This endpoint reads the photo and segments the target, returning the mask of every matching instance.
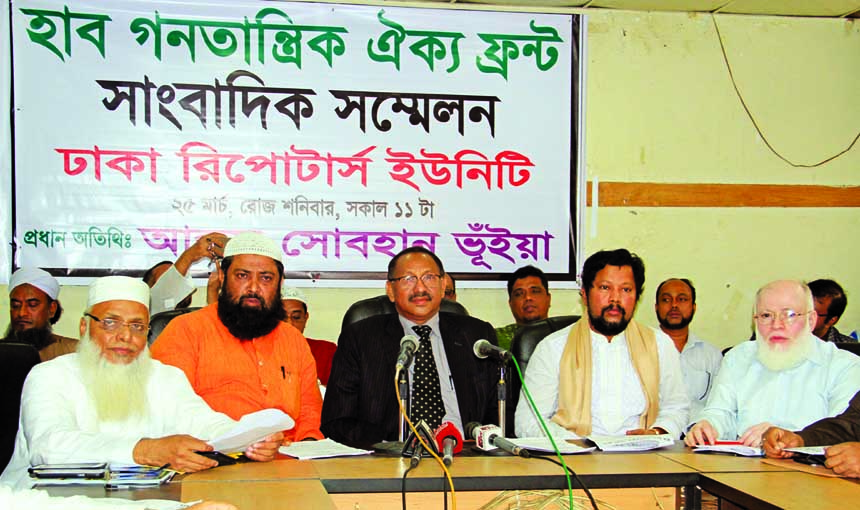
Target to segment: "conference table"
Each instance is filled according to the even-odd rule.
[[[763,459],[692,453],[679,444],[671,448],[639,453],[596,453],[565,456],[565,460],[597,498],[623,510],[681,508],[680,488],[684,493],[684,508],[699,510],[701,489],[724,500],[724,507],[753,510],[792,509],[842,509],[857,506],[860,501],[860,483],[851,480],[823,477],[795,471],[789,467],[769,465]],[[243,510],[263,510],[289,508],[335,509],[374,509],[401,508],[401,483],[410,461],[405,458],[373,455],[304,461],[283,458],[267,463],[244,463],[177,477],[173,482],[161,488],[106,493],[95,489],[51,488],[50,493],[57,495],[83,493],[91,496],[124,497],[134,499],[156,498],[189,501],[203,499],[229,501]],[[540,490],[559,490],[567,487],[562,468],[548,461],[507,456],[484,456],[473,452],[455,458],[450,470],[454,483],[458,506],[461,510],[478,508],[506,497],[514,498]],[[408,474],[405,487],[408,509],[442,509],[445,483],[441,469],[432,459],[427,458]],[[497,503],[496,508],[508,508]]]

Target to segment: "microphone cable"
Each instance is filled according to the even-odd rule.
[[[398,404],[401,413],[411,430],[413,432],[423,448],[430,454],[443,470],[451,489],[452,509],[456,510],[456,495],[454,486],[450,472],[443,461],[425,441],[412,422],[403,406],[399,388],[399,378],[400,370],[395,370],[394,385]],[[406,510],[405,485],[406,476],[417,464],[415,466],[411,465],[404,473],[402,481],[402,499],[403,509]],[[447,509],[447,492],[443,491],[443,497],[445,497],[445,504]]]
[[[564,467],[568,491],[569,508],[574,508],[574,501],[571,477],[571,472],[588,497],[594,510],[599,510],[597,504],[590,491],[575,472],[566,463],[559,449],[543,418],[537,408],[526,386],[524,378],[515,356],[511,357],[518,376],[522,384],[522,391],[521,398],[524,393],[531,409],[537,418],[545,434],[549,440],[559,461],[545,457],[536,456],[539,458],[543,458]]]

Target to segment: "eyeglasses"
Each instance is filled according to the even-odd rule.
[[[799,312],[789,309],[785,309],[778,313],[769,311],[762,312],[753,316],[758,323],[762,325],[769,325],[778,319],[787,325],[791,325],[800,318],[809,314],[811,312]]]
[[[416,286],[419,279],[420,279],[424,286],[434,286],[440,283],[442,276],[441,274],[426,273],[420,277],[420,278],[414,275],[408,275],[396,278],[389,278],[388,281],[399,285],[405,288],[411,288]]]
[[[137,336],[143,336],[147,334],[150,328],[149,325],[139,322],[127,322],[119,319],[105,318],[101,319],[89,313],[85,313],[84,315],[97,322],[103,330],[109,333],[117,333],[124,327],[128,327],[130,334]]]

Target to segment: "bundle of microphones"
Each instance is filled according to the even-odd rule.
[[[466,436],[470,439],[474,439],[477,447],[485,451],[492,451],[500,449],[513,455],[526,458],[530,457],[529,452],[503,437],[502,429],[496,425],[485,425],[475,422],[471,422],[465,426]],[[424,422],[419,423],[419,434],[423,435],[427,443],[437,452],[442,452],[443,461],[446,466],[450,466],[453,461],[453,455],[462,451],[463,443],[463,437],[459,430],[451,421],[444,422],[431,435],[429,429]],[[510,352],[494,345],[484,338],[475,342],[473,349],[474,354],[479,358],[484,359],[490,357],[504,363],[510,362],[512,356]],[[418,338],[412,335],[407,335],[402,338],[400,345],[400,351],[396,363],[396,371],[407,369],[420,345]],[[412,447],[412,465],[416,466],[422,456],[422,446],[415,438]]]

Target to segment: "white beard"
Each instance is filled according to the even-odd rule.
[[[802,333],[797,337],[793,339],[785,346],[775,346],[770,344],[756,327],[757,357],[760,362],[767,368],[772,371],[781,371],[796,367],[806,359],[814,347],[814,342],[820,340],[807,331]]]
[[[82,378],[96,411],[99,422],[121,422],[129,419],[142,417],[146,415],[147,401],[146,390],[152,364],[148,347],[145,348],[135,360],[128,364],[119,364],[111,363],[102,357],[101,349],[91,339],[88,330],[79,341],[77,350]]]

